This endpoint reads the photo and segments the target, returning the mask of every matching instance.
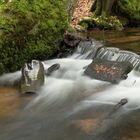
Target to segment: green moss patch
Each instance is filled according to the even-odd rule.
[[[97,28],[101,29],[105,29],[110,30],[110,29],[121,30],[123,29],[123,27],[121,23],[117,17],[116,16],[112,16],[108,17],[101,16],[95,17],[96,16],[92,17],[85,17],[79,24],[83,27],[87,29]]]
[[[24,63],[33,59],[40,59],[38,60],[46,59],[50,56],[57,50],[58,46],[58,45],[62,39],[62,35],[64,30],[67,29],[68,25],[67,5],[67,0],[59,0],[55,1],[51,0],[13,0],[13,2],[7,3],[0,3],[0,59],[0,75],[4,72],[9,72],[14,71],[20,68]]]
[[[131,20],[139,20],[140,22],[140,1],[138,0],[119,0],[118,3],[119,8],[122,13],[123,14],[124,14]]]

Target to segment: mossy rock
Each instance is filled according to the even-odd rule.
[[[0,59],[1,60],[0,67],[0,75],[4,72],[9,72],[14,71],[20,69],[22,65],[26,62],[30,62],[32,59],[36,59],[41,60],[49,58],[57,50],[61,41],[63,37],[63,33],[68,27],[67,0],[59,0],[55,1],[49,0],[13,0],[12,2],[8,3],[0,3]]]
[[[85,17],[79,22],[79,26],[80,25],[86,29],[93,28],[94,28],[94,24],[91,22],[93,21],[92,17]]]
[[[119,9],[124,16],[125,16],[132,21],[139,21],[140,24],[140,1],[138,0],[119,0],[118,3]]]
[[[123,27],[119,19],[115,16],[106,17],[104,16],[97,16],[99,17],[94,16],[92,17],[87,17],[83,18],[79,24],[83,27],[87,29],[97,28],[101,29],[105,29],[110,30],[111,28],[111,30],[113,29],[118,30],[122,30],[123,28]]]
[[[24,66],[22,68],[22,74],[21,81],[20,90],[22,94],[29,93],[36,93],[41,87],[42,86],[43,86],[45,82],[44,67],[42,63],[42,62],[34,60],[34,61],[31,62],[30,66],[32,69],[29,68],[29,64],[24,64]],[[33,63],[35,62],[36,64]]]

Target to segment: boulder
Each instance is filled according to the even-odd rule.
[[[120,62],[105,60],[95,58],[92,62],[86,69],[83,73],[91,78],[97,79],[100,80],[107,81],[113,83],[118,83],[119,81],[127,78],[127,75],[133,68],[132,64],[128,63],[130,62]]]
[[[45,81],[44,68],[43,64],[39,61],[32,61],[32,63],[30,64],[25,63],[23,67],[22,68],[22,74],[21,83],[20,87],[21,91],[22,94],[27,93],[36,93],[39,88],[43,85]]]
[[[82,37],[81,37],[76,33],[69,33],[68,31],[65,31],[64,35],[63,33],[63,40],[61,42],[59,49],[57,53],[57,58],[69,57],[67,56],[72,55],[76,47],[77,47],[79,43],[82,39]]]

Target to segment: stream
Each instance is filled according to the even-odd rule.
[[[45,83],[41,88],[36,95],[28,96],[21,96],[18,88],[12,86],[15,80],[19,79],[21,75],[20,71],[2,75],[0,78],[0,84],[9,85],[8,87],[4,86],[0,87],[0,140],[139,140],[140,138],[140,73],[139,75],[140,67],[140,61],[134,62],[139,58],[140,50],[140,28],[135,29],[128,29],[122,32],[104,31],[105,32],[94,31],[90,31],[81,35],[85,36],[86,35],[91,38],[94,38],[90,49],[88,49],[84,46],[78,46],[74,53],[66,58],[46,60],[42,62],[47,70],[52,65],[58,63],[60,64],[60,68],[51,74],[50,76],[46,76]],[[92,79],[91,79],[83,74],[85,68],[92,62],[92,58],[98,46],[113,47],[109,49],[103,49],[98,52],[97,57],[105,59],[117,60],[132,59],[136,69],[129,73],[127,79],[122,81],[118,84],[112,84],[108,82]],[[120,54],[116,55],[111,55],[114,51],[114,47],[120,48],[124,50],[135,52],[133,59],[129,57],[132,54],[125,56]],[[120,100],[125,98],[129,102],[122,106],[117,106]]]

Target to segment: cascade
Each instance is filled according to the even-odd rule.
[[[103,47],[103,43],[99,41],[94,40],[92,39],[93,40],[80,41],[80,42],[75,53],[71,57],[71,58],[80,59],[92,59],[96,57],[96,58],[100,58],[101,59],[114,61],[123,62],[129,62],[133,65],[134,69],[134,70],[139,71],[140,71],[140,56],[135,53],[128,51],[118,49],[120,48],[110,47]]]

